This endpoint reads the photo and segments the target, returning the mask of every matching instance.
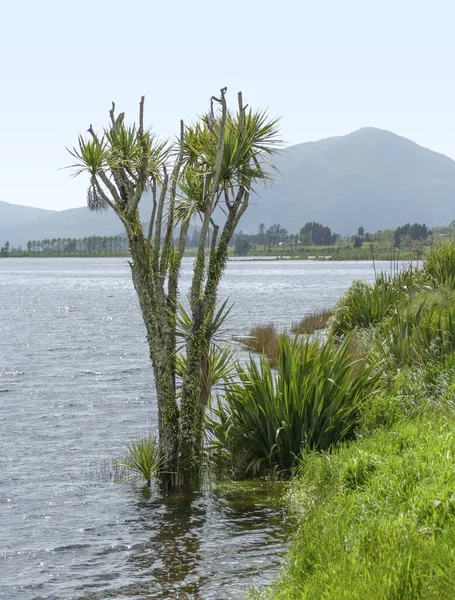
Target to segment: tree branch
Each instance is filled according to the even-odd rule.
[[[147,240],[150,243],[152,237],[157,205],[156,197],[157,193],[157,188],[156,179],[154,176],[152,179],[152,189],[151,187],[152,195],[152,200],[153,204],[151,216],[148,229]]]
[[[121,211],[111,199],[106,195],[99,182],[96,176],[93,179],[98,193],[99,193],[103,200],[107,204],[111,207],[120,219],[126,230],[129,236],[134,236],[134,232],[129,223],[125,218]]]
[[[158,273],[159,267],[159,255],[161,243],[161,233],[162,225],[163,209],[168,186],[168,176],[167,172],[166,167],[163,167],[164,171],[164,178],[158,203],[157,210],[155,226],[154,244],[153,263],[153,268],[156,273]]]
[[[189,221],[182,222],[179,236],[179,240],[177,248],[177,255],[176,260],[169,273],[168,294],[168,301],[171,309],[176,306],[178,284],[178,280],[180,271],[181,263],[184,253],[189,226]]]
[[[228,88],[224,88],[220,90],[221,92],[221,99],[217,100],[222,104],[220,123],[217,144],[217,149],[214,173],[211,187],[209,191],[209,196],[208,200],[211,201],[214,197],[217,191],[219,184],[221,173],[222,163],[224,148],[224,138],[227,115],[227,105],[225,95]]]
[[[144,133],[144,108],[145,96],[141,96],[139,114],[139,123],[138,134],[141,135]]]
[[[205,245],[205,239],[212,214],[212,201],[218,189],[221,173],[222,163],[224,148],[224,138],[227,116],[227,105],[225,95],[227,87],[221,90],[221,98],[222,110],[219,127],[214,175],[210,189],[206,201],[205,215],[199,241],[190,296],[193,309],[195,307],[201,293],[204,271],[205,253],[204,249]]]
[[[109,112],[111,120],[113,127],[115,124],[115,104],[116,103],[112,102],[112,107],[110,111]]]
[[[169,209],[167,219],[167,226],[161,259],[160,270],[161,275],[164,277],[169,258],[169,254],[172,242],[172,235],[174,228],[174,222],[175,202],[178,177],[183,161],[184,145],[183,147],[184,135],[184,123],[182,119],[180,122],[180,148],[178,157],[171,176],[171,187],[169,203]]]
[[[141,159],[141,165],[139,171],[139,176],[136,182],[136,190],[131,196],[128,202],[128,210],[130,213],[134,213],[138,206],[146,187],[148,174],[147,171],[148,162],[149,162],[147,141],[144,132],[144,110],[145,96],[142,95],[139,108],[139,125],[137,135],[140,141],[142,154]]]
[[[120,206],[122,205],[122,201],[119,192],[109,179],[103,169],[102,171],[99,172],[99,176],[101,180],[111,194],[113,198],[114,202]],[[100,144],[99,140],[96,134],[93,129],[91,123],[88,131],[96,143]]]
[[[211,242],[211,251],[215,251],[216,247],[217,238],[219,230],[219,226],[213,221],[213,218],[211,218],[210,222],[213,228],[213,232]]]

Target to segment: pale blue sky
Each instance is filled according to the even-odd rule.
[[[106,121],[111,99],[134,120],[140,95],[146,94],[147,119],[164,138],[176,133],[180,117],[188,121],[207,109],[209,96],[226,85],[233,105],[239,88],[250,105],[268,107],[273,115],[282,115],[283,138],[291,144],[345,134],[364,126],[385,128],[455,158],[455,3],[446,0],[422,1],[314,0],[270,2],[253,0],[166,2],[83,0],[76,2],[22,0],[2,7],[0,27],[0,167],[1,173],[0,200],[46,208],[61,209],[84,205],[87,180],[68,178],[68,172],[58,169],[71,162],[64,148],[76,142],[77,134],[91,123],[100,128]]]

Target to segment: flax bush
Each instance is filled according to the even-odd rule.
[[[258,361],[251,357],[246,367],[236,366],[239,382],[227,388],[225,397],[219,400],[208,425],[212,436],[212,445],[217,451],[228,455],[234,473],[239,476],[254,476],[275,470],[288,475],[303,449],[328,450],[341,441],[352,437],[358,418],[360,405],[380,386],[379,370],[375,364],[353,360],[349,352],[349,338],[339,345],[332,339],[323,344],[306,339],[304,342],[283,337],[279,341],[279,358],[276,370],[271,367],[269,362],[264,356]]]

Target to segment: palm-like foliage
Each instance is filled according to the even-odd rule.
[[[202,386],[202,393],[208,398],[204,398],[204,403],[210,403],[212,389],[221,383],[228,384],[232,379],[235,369],[232,350],[224,344],[223,328],[232,311],[232,306],[228,306],[228,300],[225,300],[218,309],[210,312],[207,316],[204,323],[204,331],[203,346],[200,365]],[[193,325],[192,317],[180,303],[176,316],[177,330],[177,336],[185,342],[190,338]],[[182,343],[176,356],[176,373],[181,379],[184,375],[187,363],[186,356],[182,351],[186,343]]]
[[[216,310],[216,307],[209,311],[204,320],[203,327],[205,335],[205,350],[208,350],[210,343],[215,344],[224,341],[224,336],[223,329],[233,310],[233,306],[228,306],[229,299],[226,299]],[[177,337],[186,342],[190,338],[193,325],[193,321],[191,316],[187,309],[181,304],[179,304],[175,317]]]
[[[140,479],[144,479],[149,487],[153,479],[157,479],[160,470],[164,463],[164,458],[162,455],[156,440],[149,437],[147,438],[142,438],[137,441],[133,441],[127,446],[128,452],[124,459],[119,461],[115,462],[115,466],[123,468],[133,473],[127,480],[132,481]]]
[[[109,131],[105,131],[105,136],[109,144],[108,164],[112,170],[125,168],[127,172],[136,182],[145,176],[148,181],[152,178],[156,178],[161,182],[162,167],[165,165],[170,153],[170,148],[167,142],[160,141],[157,136],[148,130],[143,133],[137,131],[135,125],[128,127],[122,124]]]
[[[78,138],[78,148],[75,147],[71,150],[67,149],[75,161],[69,168],[74,169],[73,178],[85,172],[87,172],[93,177],[99,174],[105,167],[108,153],[106,143],[103,136],[101,139],[86,139],[79,135]]]
[[[109,204],[122,210],[129,206],[135,211],[143,191],[147,188],[162,182],[164,169],[169,158],[171,149],[168,143],[160,141],[150,130],[143,131],[141,127],[125,125],[123,113],[113,122],[111,128],[105,128],[101,136],[97,135],[90,126],[90,137],[86,139],[79,135],[78,146],[69,151],[75,161],[69,168],[74,169],[74,177],[86,171],[90,174],[90,186],[88,192],[88,206],[92,211],[107,208]],[[138,201],[129,202],[133,199]]]
[[[357,421],[360,404],[379,387],[379,372],[375,365],[351,360],[349,353],[349,338],[338,346],[332,339],[321,346],[318,342],[291,340],[284,336],[280,341],[280,355],[276,372],[264,356],[258,363],[252,358],[245,368],[238,366],[237,373],[240,382],[229,387],[224,398],[220,400],[209,423],[209,431],[213,434],[213,447],[229,455],[235,472],[240,475],[253,475],[276,468],[282,472],[289,472],[304,449],[327,450],[353,433]]]
[[[268,170],[271,166],[268,157],[276,152],[281,143],[278,137],[278,119],[271,120],[266,112],[249,110],[244,112],[228,113],[224,127],[222,157],[217,174],[217,153],[221,124],[220,120],[208,115],[194,125],[186,128],[183,141],[184,157],[186,166],[180,185],[183,194],[176,212],[180,219],[187,219],[196,212],[203,212],[210,203],[212,211],[221,200],[225,211],[234,200],[239,187],[243,187],[250,194],[255,184],[272,180],[272,175]],[[216,189],[211,188],[216,176]]]

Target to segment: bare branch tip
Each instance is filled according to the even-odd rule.
[[[141,135],[143,133],[144,125],[144,106],[145,96],[141,96],[141,98],[139,108],[139,131]]]

